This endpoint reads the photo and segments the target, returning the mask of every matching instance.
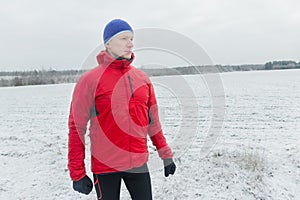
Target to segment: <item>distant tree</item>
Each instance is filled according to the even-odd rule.
[[[13,80],[13,85],[16,86],[22,86],[23,85],[22,80],[21,78],[17,77],[16,76]]]
[[[268,70],[269,70],[273,69],[273,65],[272,62],[267,62],[265,65],[265,69]]]

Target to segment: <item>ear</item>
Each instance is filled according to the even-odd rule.
[[[106,49],[109,49],[110,47],[110,46],[109,42],[105,44]]]

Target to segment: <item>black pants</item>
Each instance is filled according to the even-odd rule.
[[[147,166],[146,164],[141,167],[132,169],[127,171],[103,174],[94,174],[94,182],[97,195],[99,200],[120,200],[120,194],[121,180],[123,180],[131,196],[132,200],[152,200],[151,182],[150,177]]]

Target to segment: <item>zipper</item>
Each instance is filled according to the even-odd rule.
[[[131,97],[134,98],[134,94],[133,89],[131,78],[132,77],[128,76],[129,86],[130,84]]]
[[[132,163],[131,156],[130,157],[131,153],[131,147],[132,143],[130,134],[128,134],[129,140],[129,145],[128,152],[130,169],[132,167]],[[134,98],[132,83],[131,78],[128,74],[128,80],[131,94],[131,98]],[[130,118],[129,120],[130,116],[129,116],[128,120],[129,126],[129,131],[130,133],[132,128],[131,127]],[[124,66],[124,61],[122,64],[121,71],[122,75],[124,75],[124,70],[123,72]],[[125,81],[124,79],[125,85],[125,89],[127,90],[128,85],[126,84],[126,80],[124,76]],[[128,96],[128,92],[126,92],[127,94]],[[130,109],[130,108],[131,107],[127,108]]]

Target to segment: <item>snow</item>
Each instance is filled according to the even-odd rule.
[[[300,70],[285,70],[281,71],[259,71],[223,73],[218,75],[224,89],[224,96],[214,96],[207,82],[208,75],[192,75],[176,77],[155,77],[151,78],[155,85],[160,112],[160,116],[166,137],[175,154],[177,170],[175,175],[167,178],[163,176],[162,162],[153,148],[149,143],[150,157],[149,166],[151,171],[153,195],[155,200],[173,199],[299,199],[300,171]],[[0,132],[0,159],[0,199],[44,199],[97,199],[94,189],[90,195],[82,195],[72,190],[72,185],[67,168],[67,122],[70,102],[74,84],[33,86],[0,88],[0,117],[1,121]],[[214,98],[223,98],[225,105],[222,126],[216,126],[221,130],[215,136],[208,131],[216,125],[212,122],[214,111],[212,105]],[[131,199],[124,185],[121,187],[121,199]],[[89,143],[87,139],[87,150],[86,167],[91,178],[88,147]],[[184,80],[186,84],[178,84],[178,78]]]

